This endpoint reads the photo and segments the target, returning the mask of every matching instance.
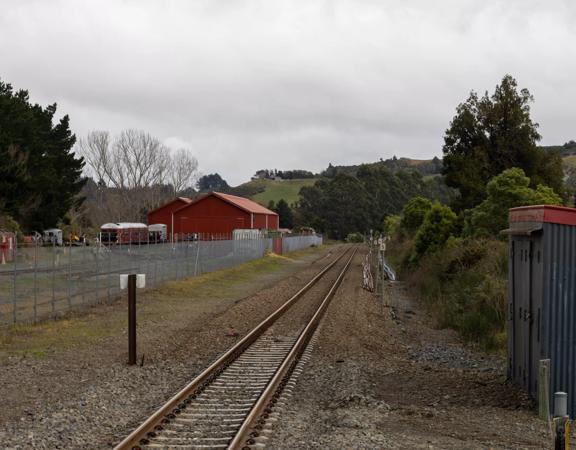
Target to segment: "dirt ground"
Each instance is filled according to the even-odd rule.
[[[144,357],[144,366],[126,367],[125,302],[98,306],[87,314],[33,327],[16,328],[0,335],[0,393],[3,403],[0,413],[0,447],[8,449],[106,449],[114,445],[197,373],[304,284],[341,250],[341,246],[328,246],[283,257],[270,257],[238,267],[167,285],[142,295],[139,301],[139,358]],[[550,448],[547,425],[538,420],[529,400],[506,381],[502,358],[483,355],[465,348],[453,332],[435,329],[426,314],[401,283],[388,285],[388,298],[397,314],[361,287],[361,255],[359,254],[334,298],[322,324],[309,362],[305,364],[289,402],[284,407],[267,448],[276,449],[533,449]]]
[[[138,308],[138,360],[144,359],[144,366],[127,367],[126,308],[125,299],[110,305],[98,305],[88,313],[41,325],[13,328],[0,335],[0,440],[2,449],[109,449],[239,338],[291,296],[339,252],[341,246],[335,245],[292,253],[284,257],[271,256],[228,269],[177,282],[168,283],[161,288],[140,294]]]
[[[547,424],[539,421],[529,400],[506,381],[503,358],[487,356],[465,348],[453,331],[435,329],[424,311],[400,282],[388,285],[385,301],[395,306],[395,318],[381,300],[361,288],[361,259],[359,255],[328,310],[311,357],[298,381],[290,399],[282,412],[282,420],[275,429],[267,448],[282,449],[534,449],[551,448]]]

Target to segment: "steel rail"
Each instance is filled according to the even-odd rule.
[[[155,436],[155,431],[161,429],[162,424],[167,423],[182,411],[188,401],[188,397],[195,394],[197,390],[208,386],[212,380],[255,341],[287,310],[314,285],[320,280],[325,273],[329,270],[348,253],[350,249],[346,249],[343,253],[326,266],[305,285],[281,306],[258,325],[243,338],[229,349],[168,401],[116,446],[113,450],[136,450],[141,449],[140,445],[146,445],[149,438]]]
[[[244,420],[238,431],[228,446],[228,450],[250,449],[250,445],[254,445],[256,443],[251,435],[256,424],[275,396],[285,377],[293,368],[308,344],[322,317],[333,297],[337,289],[340,285],[356,253],[357,248],[355,248],[336,280],[311,319],[301,333],[290,351],[286,356],[283,362]]]

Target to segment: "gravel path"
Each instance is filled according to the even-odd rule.
[[[320,249],[289,264],[274,274],[259,275],[240,284],[241,290],[233,289],[208,298],[195,298],[195,292],[186,291],[186,283],[172,283],[167,289],[171,293],[177,292],[190,307],[175,314],[168,309],[162,314],[156,315],[139,332],[139,345],[145,352],[144,366],[129,367],[125,365],[126,336],[122,332],[108,336],[89,345],[76,345],[69,349],[58,349],[43,358],[10,358],[2,361],[0,375],[0,395],[4,400],[0,415],[0,440],[2,449],[76,449],[80,448],[101,449],[110,448],[198,373],[216,357],[294,293],[341,250],[338,246]],[[95,321],[103,316],[125,313],[123,305],[97,307],[90,313]],[[142,301],[154,302],[155,293],[151,291]]]
[[[400,282],[390,285],[388,290],[397,307],[396,320],[392,319],[389,309],[361,288],[361,255],[357,255],[352,268],[329,308],[311,358],[297,382],[291,399],[283,409],[280,423],[275,426],[273,436],[266,448],[275,449],[541,449],[551,447],[546,424],[538,420],[530,402],[522,393],[507,383],[502,358],[482,355],[464,347],[453,332],[431,328],[427,315],[410,297]]]

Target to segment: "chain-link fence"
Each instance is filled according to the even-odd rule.
[[[0,325],[22,322],[36,322],[47,318],[56,317],[72,309],[100,302],[111,302],[119,293],[119,275],[125,273],[146,273],[147,287],[155,287],[165,281],[176,280],[232,266],[264,256],[266,252],[275,250],[271,238],[251,239],[203,240],[197,239],[155,244],[139,243],[104,245],[98,241],[89,245],[67,245],[59,246],[54,242],[46,246],[39,242],[13,245],[8,256],[0,259]],[[322,245],[322,236],[283,236],[281,249],[284,253],[315,245]]]
[[[323,239],[321,235],[312,234],[308,235],[290,236],[282,238],[282,254],[287,253],[311,246],[315,246],[322,245]]]

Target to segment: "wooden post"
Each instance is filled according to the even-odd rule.
[[[538,391],[538,403],[539,419],[547,421],[550,416],[550,394],[549,396],[550,389],[550,359],[544,359],[539,361]]]
[[[128,277],[128,330],[129,348],[128,365],[136,365],[136,274],[130,274]]]

